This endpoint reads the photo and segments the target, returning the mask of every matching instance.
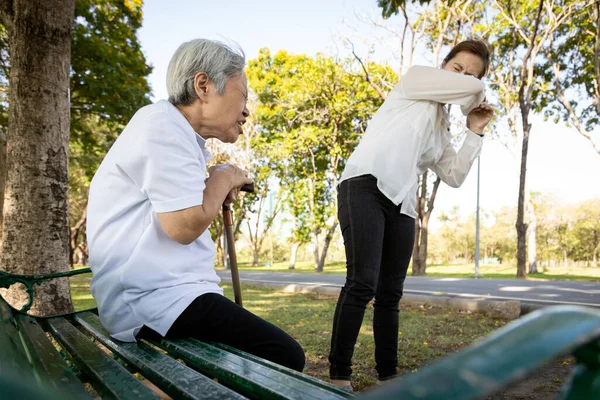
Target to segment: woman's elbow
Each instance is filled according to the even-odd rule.
[[[188,209],[170,213],[158,214],[158,218],[159,224],[163,232],[172,240],[182,245],[188,245],[194,242],[208,227],[204,222],[197,210]]]
[[[463,183],[465,179],[465,177],[459,177],[450,175],[442,178],[443,181],[449,186],[453,188],[459,188]]]
[[[167,230],[163,229],[163,232],[172,240],[182,245],[188,245],[194,242],[199,236],[195,232],[187,231],[183,229],[175,230]]]

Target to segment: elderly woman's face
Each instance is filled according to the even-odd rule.
[[[224,92],[220,94],[213,90],[209,98],[208,107],[204,111],[205,122],[212,128],[212,136],[226,143],[234,143],[243,132],[242,127],[249,115],[249,112],[246,105],[248,96],[247,80],[246,76],[243,72],[242,75],[230,77],[227,81]]]
[[[467,51],[461,51],[455,55],[455,56],[442,66],[443,69],[449,71],[473,76],[477,79],[481,74],[483,72],[484,66],[483,62],[480,57],[474,54]]]

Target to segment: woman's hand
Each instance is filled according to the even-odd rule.
[[[210,177],[221,174],[226,176],[229,183],[230,181],[229,192],[224,202],[225,205],[230,205],[236,198],[240,188],[246,184],[252,183],[253,181],[249,176],[248,172],[230,164],[219,164],[209,168],[209,175]]]
[[[484,129],[492,118],[494,113],[494,109],[484,100],[484,102],[470,112],[467,117],[467,128],[473,132],[481,135]]]

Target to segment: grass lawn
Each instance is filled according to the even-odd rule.
[[[465,313],[443,308],[402,305],[399,348],[400,372],[404,374],[415,372],[420,368],[434,360],[441,358],[471,343],[506,323],[506,321],[491,319],[479,314]],[[305,350],[307,358],[306,373],[325,380],[328,380],[328,363],[327,358],[331,335],[331,323],[337,298],[312,294],[295,294],[255,288],[244,285],[243,294],[244,304],[247,309],[280,327],[297,339]],[[376,382],[376,374],[374,369],[373,350],[374,343],[371,323],[374,309],[368,307],[355,350],[353,383],[356,390],[362,390]],[[89,292],[89,281],[90,277],[86,275],[71,278],[72,297],[77,310],[94,307],[94,301]],[[232,286],[224,286],[226,296],[233,299]]]
[[[530,274],[527,279],[538,280],[561,280],[584,281],[600,281],[600,268],[586,267],[556,267],[552,268],[538,268],[542,272],[535,274]],[[459,264],[457,265],[431,265],[427,267],[427,277],[433,277],[474,278],[474,264]],[[307,261],[297,262],[295,270],[288,269],[288,262],[283,262],[275,263],[271,266],[250,267],[250,263],[239,263],[239,269],[245,271],[261,271],[295,273],[315,273],[314,268],[314,263]],[[480,274],[482,274],[484,279],[516,279],[516,265],[510,264],[505,265],[480,265]],[[325,265],[323,273],[328,274],[345,274],[345,264],[342,262],[333,262]]]

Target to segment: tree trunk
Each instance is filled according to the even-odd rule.
[[[526,180],[528,145],[531,125],[528,121],[528,109],[523,109],[521,110],[523,122],[523,138],[521,158],[520,177],[517,217],[516,225],[517,235],[517,277],[526,277],[527,274],[526,265],[527,267],[526,242],[528,226],[524,219]]]
[[[597,264],[598,256],[598,251],[600,247],[599,239],[597,230],[595,230],[593,234],[594,239],[593,242],[594,247],[593,254],[592,265],[593,267],[597,267],[598,263]]]
[[[252,265],[253,267],[257,267],[259,265],[260,257],[260,251],[261,247],[260,247],[256,244],[255,243],[252,247]]]
[[[415,240],[413,249],[412,264],[412,276],[419,275],[423,275],[424,273],[423,262],[421,261],[420,254],[420,221],[419,214],[415,220]]]
[[[412,272],[414,276],[421,276],[426,275],[427,246],[428,242],[428,231],[427,224],[423,224],[425,225],[421,227],[419,235],[419,242],[413,256]]]
[[[527,274],[526,241],[528,226],[524,219],[527,162],[529,138],[531,130],[531,124],[529,121],[529,113],[531,109],[531,104],[532,86],[534,77],[533,63],[529,59],[535,59],[534,49],[536,44],[536,39],[544,5],[544,0],[540,0],[539,3],[532,35],[529,46],[524,56],[520,74],[520,85],[518,93],[519,107],[521,113],[523,134],[520,171],[517,218],[516,224],[517,236],[517,277],[526,277]]]
[[[319,262],[320,262],[319,247],[318,229],[314,227],[313,232],[313,254],[315,262],[315,270],[318,270]]]
[[[43,274],[68,270],[70,235],[68,217],[68,157],[70,110],[69,97],[69,82],[71,39],[75,0],[24,0],[6,1],[0,2],[1,19],[7,30],[11,59],[9,105],[9,124],[7,140],[6,176],[1,264],[8,272],[34,274]],[[33,314],[47,315],[72,311],[68,279],[59,279],[35,287],[35,301],[31,310]],[[13,286],[4,297],[18,308],[25,300],[25,294]]]
[[[415,244],[413,252],[412,274],[415,276],[421,276],[426,275],[427,258],[428,236],[428,224],[430,213],[419,213],[418,217],[416,220],[416,227]]]
[[[231,267],[229,255],[229,244],[228,244],[225,231],[223,230],[222,236],[223,244],[223,265],[225,270],[230,270]]]
[[[76,251],[79,247],[80,240],[80,235],[84,236],[83,235],[86,229],[87,207],[82,216],[73,228],[70,229],[70,264],[73,269],[75,262],[75,255]]]
[[[537,273],[537,260],[536,235],[537,223],[534,206],[530,196],[527,203],[527,211],[529,224],[528,229],[528,233],[527,237],[528,245],[527,252],[529,273]]]
[[[297,257],[297,253],[299,248],[301,244],[300,242],[295,242],[292,244],[290,260],[289,261],[289,265],[288,269],[292,270],[296,268],[295,267]]]
[[[428,222],[432,213],[438,189],[441,182],[441,178],[437,177],[434,183],[429,199],[427,199],[427,185],[428,171],[426,170],[421,179],[420,194],[418,191],[416,205],[417,217],[415,220],[415,243],[413,249],[412,271],[413,275],[426,275],[427,257],[428,233]]]
[[[2,245],[2,229],[1,229],[3,218],[3,212],[4,196],[6,173],[6,136],[4,132],[0,129],[0,249]]]
[[[319,261],[317,265],[316,271],[318,272],[322,272],[324,268],[325,260],[327,255],[328,249],[333,238],[335,231],[336,227],[337,229],[338,222],[336,221],[329,229],[326,235],[324,242],[323,249],[322,249]]]
[[[564,247],[563,250],[563,258],[564,266],[567,267],[568,263],[568,251],[567,247]]]

